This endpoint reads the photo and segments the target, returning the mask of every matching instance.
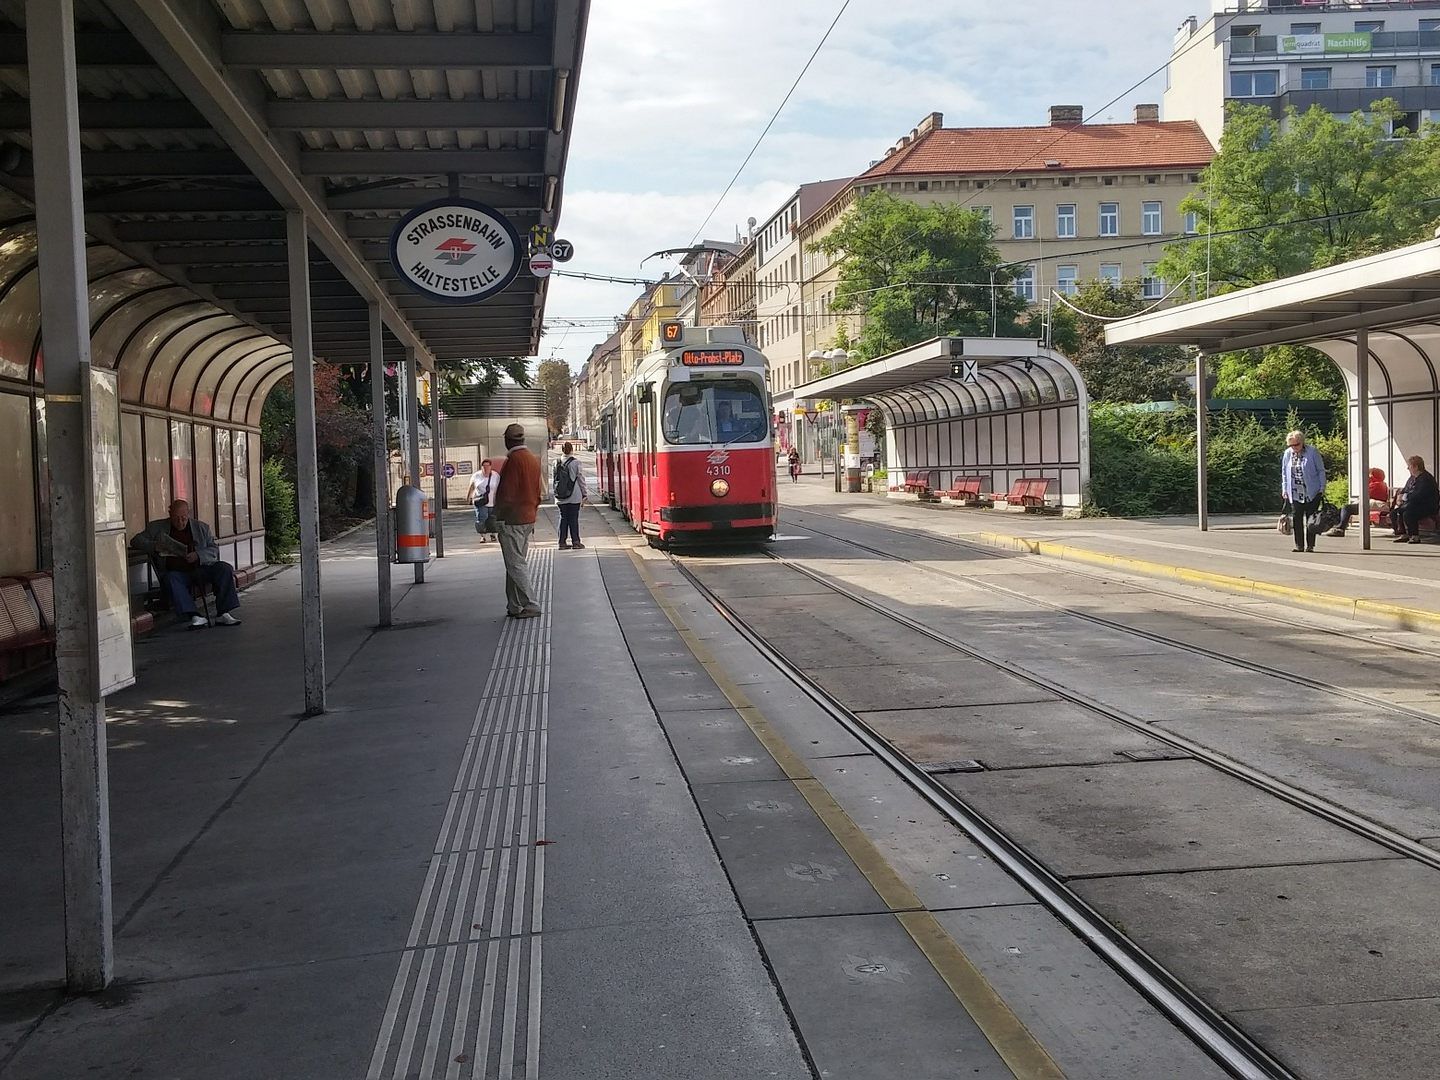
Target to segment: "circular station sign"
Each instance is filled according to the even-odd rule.
[[[550,254],[543,252],[538,252],[530,256],[529,263],[529,268],[532,275],[538,278],[544,278],[550,275],[554,266],[554,260]]]
[[[465,304],[478,302],[502,289],[512,281],[520,268],[522,244],[511,222],[493,208],[469,200],[452,198],[417,207],[402,218],[390,237],[391,262],[403,281],[413,290],[446,303]]]

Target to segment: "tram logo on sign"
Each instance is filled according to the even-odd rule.
[[[403,281],[414,290],[435,299],[452,304],[476,303],[506,287],[514,279],[520,268],[523,245],[513,226],[497,210],[467,199],[451,198],[419,207],[402,218],[390,237],[391,262]]]
[[[462,265],[474,258],[476,245],[458,237],[452,237],[437,245],[437,259],[451,265]]]
[[[707,463],[714,466],[719,466],[724,464],[728,461],[729,453],[722,448],[712,451],[707,457]]]

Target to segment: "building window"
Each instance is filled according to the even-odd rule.
[[[1013,206],[1013,236],[1017,239],[1029,239],[1034,237],[1034,206]]]
[[[917,187],[919,191],[929,191],[929,182],[923,180],[917,182]]]
[[[1231,73],[1230,96],[1237,98],[1260,97],[1272,97],[1278,95],[1279,73],[1275,70],[1262,70],[1258,71],[1237,71]]]
[[[1056,229],[1056,235],[1060,238],[1073,238],[1077,236],[1076,210],[1075,204],[1061,204],[1057,206]]]
[[[1162,204],[1157,201],[1148,201],[1142,204],[1142,235],[1159,235],[1162,231]]]
[[[1305,23],[1291,23],[1289,33],[1292,35],[1308,35],[1319,34],[1322,30],[1319,22],[1307,22]]]
[[[1383,32],[1384,28],[1384,20],[1356,20],[1354,26],[1355,32],[1360,33],[1374,33]]]
[[[1074,265],[1059,265],[1057,269],[1057,291],[1064,295],[1075,295],[1078,290],[1077,280],[1078,276],[1078,268]]]
[[[1430,69],[1430,85],[1435,86],[1440,86],[1440,64],[1431,64]]]
[[[1432,33],[1440,31],[1440,19],[1430,18],[1423,18],[1419,20],[1419,31],[1422,33]]]
[[[1186,235],[1194,235],[1198,234],[1198,212],[1194,211],[1189,211],[1184,216],[1184,231]]]
[[[974,211],[982,217],[987,222],[993,222],[993,211],[991,206],[987,205],[983,206],[975,206]]]
[[[1107,263],[1100,266],[1099,276],[1101,281],[1118,288],[1122,282],[1122,268],[1120,264]]]
[[[1142,271],[1142,296],[1148,300],[1158,300],[1164,297],[1165,290],[1165,283],[1155,275],[1157,263],[1148,262],[1143,264]]]
[[[1371,88],[1378,87],[1393,87],[1395,78],[1396,67],[1392,65],[1366,66],[1366,86]]]
[[[1308,90],[1319,90],[1330,89],[1332,68],[1301,68],[1301,88]]]
[[[1100,206],[1099,219],[1099,236],[1119,236],[1119,208],[1118,203],[1110,202],[1102,202]]]
[[[1015,273],[1012,283],[1012,288],[1016,296],[1028,302],[1033,302],[1035,298],[1035,270],[1033,266],[1026,266]]]

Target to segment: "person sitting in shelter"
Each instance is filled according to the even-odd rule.
[[[1390,492],[1384,471],[1378,468],[1370,468],[1367,495],[1370,510],[1382,510],[1387,507],[1390,497]],[[1324,535],[1332,537],[1344,537],[1350,520],[1359,513],[1359,500],[1348,504],[1341,509],[1339,523]]]
[[[1440,489],[1434,476],[1426,470],[1423,458],[1417,455],[1406,458],[1410,476],[1398,498],[1396,507],[1391,516],[1396,535],[1393,542],[1417,544],[1421,542],[1419,527],[1422,520],[1435,517],[1440,510]]]
[[[163,593],[178,616],[188,617],[191,628],[202,628],[208,625],[207,619],[198,613],[192,595],[192,587],[198,582],[211,587],[216,597],[219,626],[239,626],[241,621],[231,613],[239,606],[233,568],[221,560],[212,530],[203,522],[191,519],[189,503],[181,498],[170,504],[168,517],[150,522],[130,543],[133,548],[148,555],[156,564]]]

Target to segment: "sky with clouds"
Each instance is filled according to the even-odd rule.
[[[1209,12],[1209,0],[1031,0],[1015,7],[977,0],[851,0],[829,39],[745,170],[703,229],[706,239],[733,240],[749,216],[763,222],[803,182],[856,175],[931,111],[943,112],[946,127],[1044,124],[1050,104],[1081,104],[1097,120],[1128,121],[1135,102],[1160,102],[1164,87],[1163,71],[1100,112],[1105,104],[1163,65],[1182,18]],[[655,279],[673,264],[646,255],[690,242],[830,24],[844,0],[593,0],[557,235],[576,246],[566,271]],[[540,356],[565,358],[575,372],[610,329],[597,321],[622,313],[640,287],[557,277],[551,282]]]

